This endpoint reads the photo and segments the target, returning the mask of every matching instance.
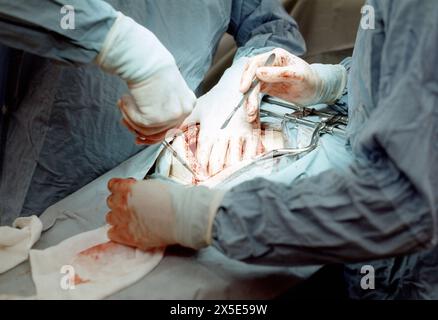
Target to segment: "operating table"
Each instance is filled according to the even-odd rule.
[[[115,299],[269,299],[277,296],[308,277],[320,268],[319,266],[293,267],[255,266],[231,260],[212,247],[197,252],[179,247],[171,247],[166,250],[164,258],[154,270],[135,284],[116,293],[109,297]],[[231,177],[223,184],[230,189],[236,182],[251,178],[251,168],[256,167],[257,162],[276,161],[280,167],[276,169],[277,174],[268,175],[271,180],[288,183],[303,176],[303,169],[308,174],[316,174],[332,167],[345,167],[348,163],[341,159],[348,158],[348,153],[344,148],[346,119],[332,114],[325,114],[315,109],[305,109],[290,105],[281,105],[285,103],[274,99],[265,101],[261,116],[275,118],[284,124],[303,125],[312,129],[309,144],[301,148],[277,150],[272,154],[263,155],[248,167],[239,172],[234,173],[235,179]],[[57,244],[63,240],[80,233],[100,227],[105,223],[104,217],[108,210],[105,199],[108,195],[107,186],[108,180],[114,177],[131,177],[139,179],[149,176],[156,160],[163,151],[162,145],[153,145],[76,192],[46,210],[40,217],[44,227],[44,232],[34,248],[43,249]],[[0,276],[0,294],[10,294],[22,296],[31,296],[35,294],[35,288],[32,281],[29,262],[25,262]],[[321,164],[306,171],[306,163],[313,162],[318,158]],[[287,159],[283,166],[279,162]]]

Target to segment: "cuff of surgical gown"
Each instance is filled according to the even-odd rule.
[[[239,47],[234,57],[234,62],[243,57],[251,57],[259,55],[264,53],[269,52],[275,49],[275,47],[270,47],[257,48],[253,47]]]
[[[237,187],[226,193],[217,212],[213,225],[212,234],[212,245],[226,256],[233,259],[240,260],[246,260],[255,257],[263,256],[269,249],[265,246],[261,246],[252,238],[258,234],[264,227],[264,219],[260,201],[264,198],[264,188],[268,181],[261,179],[257,179],[253,181],[248,181],[243,183]]]
[[[340,64],[340,65],[344,66],[347,72],[347,85],[344,90],[341,97],[333,104],[328,107],[332,109],[335,111],[340,114],[347,115],[348,115],[348,80],[350,75],[350,71],[352,63],[352,59],[353,58],[349,57],[343,60]]]

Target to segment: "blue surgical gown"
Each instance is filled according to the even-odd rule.
[[[191,89],[195,91],[199,88],[212,62],[216,48],[222,36],[227,32],[233,36],[239,48],[237,57],[250,55],[274,47],[282,47],[299,55],[305,52],[305,46],[296,23],[283,9],[279,0],[256,0],[252,1],[236,0],[106,0],[28,0],[24,1],[0,0],[0,42],[10,47],[33,53],[19,54],[18,65],[9,65],[11,73],[16,72],[17,81],[9,81],[17,86],[8,92],[6,98],[15,104],[9,118],[5,152],[0,155],[3,159],[3,174],[0,181],[0,224],[9,224],[20,215],[40,214],[48,207],[102,175],[141,150],[134,142],[131,135],[120,123],[121,115],[116,105],[117,100],[129,91],[126,84],[118,77],[103,73],[97,66],[90,64],[101,49],[104,40],[116,17],[116,11],[121,11],[152,31],[174,56],[183,76]],[[64,15],[60,10],[66,4],[74,6],[75,29],[62,29],[60,23]],[[62,62],[57,64],[52,58]]]
[[[438,298],[438,251],[437,245],[438,209],[438,46],[438,2],[434,0],[369,0],[368,4],[374,9],[375,19],[374,29],[364,22],[358,33],[348,84],[348,110],[349,116],[348,141],[352,154],[352,162],[345,170],[331,169],[314,176],[295,180],[292,184],[259,179],[246,182],[234,188],[226,194],[214,222],[214,246],[230,257],[251,263],[289,266],[335,263],[359,263],[346,266],[350,293],[355,297],[386,298]],[[376,289],[368,291],[360,289],[360,265],[370,264],[375,266]]]

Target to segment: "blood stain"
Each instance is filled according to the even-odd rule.
[[[90,282],[90,280],[84,279],[83,279],[78,275],[76,274],[74,278],[74,284],[77,285],[78,285]]]
[[[107,241],[109,242],[102,243],[82,251],[77,255],[82,256],[86,256],[90,257],[95,260],[99,260],[102,254],[106,254],[105,253],[114,249],[120,245],[112,241]]]

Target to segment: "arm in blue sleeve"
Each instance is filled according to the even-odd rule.
[[[233,0],[231,18],[228,32],[233,35],[239,48],[236,57],[249,56],[255,54],[251,51],[268,47],[278,47],[283,48],[297,55],[301,55],[305,53],[305,43],[299,31],[296,21],[286,13],[278,0],[256,0],[252,1],[240,0]]]
[[[373,80],[379,82],[379,91],[374,110],[369,111],[368,119],[352,143],[355,160],[347,172],[328,171],[311,178],[301,180],[290,186],[259,180],[251,181],[236,187],[226,194],[215,220],[213,230],[213,245],[230,257],[252,263],[283,265],[303,265],[336,262],[359,262],[406,254],[437,245],[438,189],[438,76],[434,67],[438,65],[437,47],[438,31],[436,17],[438,9],[434,1],[427,1],[426,6],[418,6],[415,1],[411,1],[412,9],[399,10],[400,14],[390,25],[383,48],[381,78]]]
[[[116,11],[108,4],[101,0],[70,1],[66,0],[28,0],[24,1],[8,0],[0,0],[0,42],[7,46],[26,51],[38,55],[72,64],[83,64],[92,62],[100,51],[106,36],[116,19]],[[66,15],[61,12],[61,8],[66,5],[71,5],[74,9],[74,18],[75,24],[74,29],[62,29],[60,20]]]

